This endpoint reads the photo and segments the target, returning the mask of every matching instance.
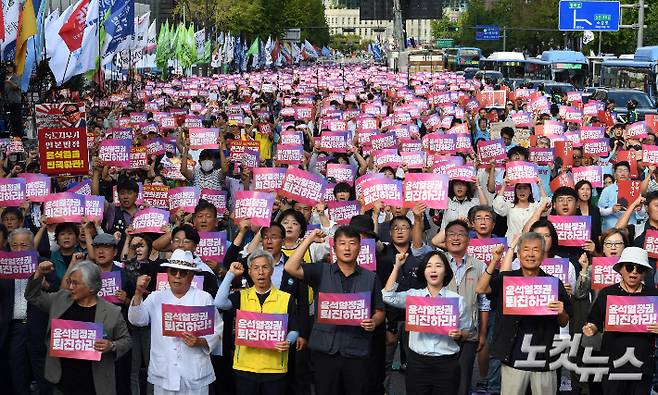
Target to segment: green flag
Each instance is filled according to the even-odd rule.
[[[257,36],[256,38],[252,43],[250,47],[246,53],[245,56],[246,57],[250,56],[250,55],[258,57],[259,53],[259,39]]]
[[[169,58],[168,56],[170,44],[169,41],[170,36],[169,29],[168,21],[165,21],[164,25],[161,26],[161,29],[158,37],[156,51],[156,64],[159,69],[162,70],[166,69]]]

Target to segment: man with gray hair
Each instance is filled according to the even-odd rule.
[[[11,377],[12,393],[19,395],[28,395],[33,374],[41,395],[45,395],[51,392],[50,384],[45,380],[43,373],[47,350],[43,341],[48,323],[48,315],[28,303],[24,295],[28,279],[0,279],[0,359],[12,362],[8,366],[8,373]],[[33,234],[29,229],[23,228],[14,229],[9,235],[8,242],[11,251],[17,253],[23,252],[27,254],[34,251]],[[57,280],[53,274],[44,284],[45,289],[57,284]],[[36,253],[31,259],[36,258]]]
[[[549,364],[558,358],[549,356],[554,337],[559,331],[559,327],[564,327],[568,324],[571,313],[571,303],[562,282],[558,279],[558,300],[550,301],[547,306],[555,314],[549,315],[515,315],[503,313],[504,293],[504,277],[549,277],[540,267],[544,257],[545,241],[542,235],[534,232],[522,234],[518,242],[517,252],[521,269],[509,271],[502,267],[500,274],[493,274],[501,254],[495,253],[494,258],[489,264],[482,279],[478,284],[477,292],[492,294],[497,303],[493,340],[491,347],[491,354],[502,362],[502,377],[501,394],[524,395],[529,385],[533,393],[550,394],[556,393],[559,381],[555,370],[550,370]],[[531,361],[540,362],[531,367],[527,364],[519,364]],[[528,353],[530,346],[533,351],[538,350],[536,354]]]
[[[272,283],[272,275],[274,271],[274,258],[270,253],[259,248],[250,253],[247,261],[248,267],[248,273],[253,283],[252,287],[240,290],[229,295],[231,283],[235,277],[241,276],[245,270],[240,262],[231,263],[230,268],[222,282],[215,298],[215,306],[222,310],[237,310],[257,313],[280,314],[285,314],[288,318],[287,336],[276,344],[275,349],[266,349],[236,344],[236,349],[234,354],[233,367],[236,377],[236,387],[239,394],[251,394],[266,393],[274,395],[286,393],[288,366],[288,354],[291,344],[295,344],[298,334],[296,327],[296,310],[295,301],[289,293],[277,289]]]

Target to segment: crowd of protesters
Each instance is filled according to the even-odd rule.
[[[83,102],[87,117],[70,125],[85,128],[89,136],[90,167],[87,176],[52,175],[51,193],[60,193],[89,180],[90,194],[105,197],[103,219],[55,223],[43,213],[43,203],[26,201],[0,209],[0,249],[11,252],[36,251],[36,271],[27,279],[0,278],[0,370],[6,394],[43,394],[393,394],[395,370],[401,372],[407,394],[470,394],[475,391],[505,394],[648,394],[654,384],[656,317],[639,331],[608,331],[606,321],[609,296],[654,296],[655,255],[652,232],[658,231],[658,183],[655,179],[657,158],[642,155],[656,145],[652,118],[640,122],[631,102],[623,124],[613,110],[615,103],[586,102],[577,92],[559,93],[509,87],[500,81],[468,80],[456,72],[397,74],[376,66],[302,66],[269,71],[207,77],[176,76],[165,82],[151,76],[134,77],[132,84],[115,84],[104,94],[54,90],[48,103]],[[236,218],[233,210],[238,192],[254,190],[254,168],[298,168],[334,187],[313,205],[276,190],[269,226],[256,226],[250,218]],[[199,198],[193,211],[175,210],[158,232],[136,232],[132,220],[150,205],[137,200],[141,186],[150,184],[227,191],[227,208]],[[505,313],[506,282],[511,278],[550,276],[541,265],[548,259],[567,258],[567,269],[543,315]],[[369,203],[359,180],[403,180],[418,173],[449,174],[443,210],[432,200],[395,205],[383,197]],[[101,323],[102,335],[92,347],[102,356],[97,360],[53,356],[51,326],[54,319]],[[134,147],[159,136],[172,142],[164,154],[148,155],[146,166],[135,169],[107,165],[98,156],[98,144],[131,128]],[[458,299],[457,323],[446,332],[409,330],[404,313],[411,297]],[[236,316],[244,312],[286,315],[286,336],[267,349],[236,343]],[[211,334],[166,335],[162,305],[213,306]],[[366,294],[369,315],[355,325],[328,323],[319,316],[322,294]],[[2,152],[0,174],[4,179],[44,171],[37,146],[26,143],[24,152]],[[186,115],[201,116],[203,127],[218,130],[214,148],[192,150]],[[205,232],[227,231],[224,259],[203,259],[196,251]],[[589,240],[571,244],[555,217],[590,218]],[[616,258],[612,267],[620,276],[599,289],[592,264],[599,257]],[[301,135],[302,156],[296,164],[277,156],[285,136]],[[99,295],[105,272],[118,272],[122,285],[111,303]],[[258,163],[247,166],[232,147],[242,141],[258,142]],[[328,208],[331,201],[356,202],[360,210],[346,219],[331,218]],[[384,134],[394,136],[393,153],[399,160],[382,162],[374,139]],[[364,240],[374,240],[375,267],[371,271],[357,263]],[[533,179],[520,182],[507,174],[511,162],[534,167]],[[325,149],[321,135],[347,131],[347,145]],[[326,175],[330,164],[351,165],[351,180]],[[487,158],[482,148],[496,141],[505,157]],[[621,198],[628,180],[639,180],[632,201]],[[607,371],[600,377],[579,375],[592,364]],[[486,256],[474,253],[468,245],[491,245],[497,243]],[[132,113],[146,113],[148,127],[129,121]],[[163,114],[174,115],[175,126],[160,125]],[[422,154],[421,164],[410,159],[402,153]],[[158,275],[164,273],[168,287],[157,286]],[[577,178],[585,168],[598,178]],[[553,152],[548,161],[538,159],[538,152]],[[458,136],[450,142],[432,143],[446,136]],[[526,124],[515,114],[528,115]]]

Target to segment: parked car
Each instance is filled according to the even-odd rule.
[[[617,114],[620,121],[626,122],[627,106],[629,100],[634,99],[638,104],[636,108],[640,120],[644,120],[646,114],[657,114],[656,104],[645,92],[635,89],[598,88],[590,95],[590,99],[602,101],[612,100],[615,104],[614,110]]]

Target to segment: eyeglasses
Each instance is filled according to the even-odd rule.
[[[193,243],[193,241],[189,239],[183,239],[175,238],[171,241],[175,244],[179,244],[181,243],[188,244]]]
[[[81,285],[81,283],[77,281],[69,279],[66,280],[68,286],[77,287],[80,285]]]
[[[626,263],[625,262],[624,267],[628,273],[632,273],[634,269],[637,270],[638,275],[639,274],[643,274],[647,269],[646,267],[631,263]]]
[[[185,277],[191,272],[188,270],[184,269],[172,268],[168,268],[168,273],[173,276],[175,277],[180,275],[180,277]]]
[[[474,219],[474,221],[479,222],[485,221],[486,222],[492,221],[492,217],[490,216],[483,216],[485,217],[480,216],[476,216]]]
[[[406,226],[395,226],[391,229],[395,232],[400,231],[407,231],[411,229],[410,227]]]
[[[604,246],[609,248],[616,247],[622,247],[624,244],[625,243],[621,241],[617,242],[607,241],[603,243]]]
[[[560,197],[556,199],[556,201],[557,203],[564,204],[572,203],[576,201],[576,199],[572,197]]]
[[[615,171],[616,173],[625,174],[629,174],[630,172],[630,170],[629,169],[618,167]]]
[[[452,232],[447,232],[446,235],[447,238],[463,238],[467,237],[467,235],[466,233]]]

